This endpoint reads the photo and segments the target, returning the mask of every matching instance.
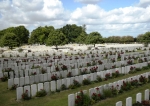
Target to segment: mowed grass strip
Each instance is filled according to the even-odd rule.
[[[89,90],[91,88],[106,84],[123,79],[133,76],[141,74],[147,72],[149,72],[150,70],[142,70],[144,71],[140,71],[133,74],[128,74],[123,76],[117,77],[119,78],[110,79],[106,81],[98,82],[100,83],[95,83],[85,86],[81,86],[80,88],[72,89],[71,89],[48,95],[44,97],[42,97],[36,98],[38,97],[32,98],[33,99],[27,101],[23,101],[17,102],[16,99],[16,92],[15,90],[13,91],[7,89],[7,83],[9,82],[0,82],[0,106],[67,106],[68,104],[68,95],[74,93],[79,92],[81,90]],[[149,89],[150,88],[150,84],[145,84],[145,85],[136,89],[134,89],[125,93],[121,94],[116,97],[107,99],[96,104],[93,106],[112,106],[116,105],[114,103],[120,100],[125,100],[126,98],[127,97],[132,95],[132,93],[134,97],[135,95],[136,93],[144,91],[145,89]],[[135,94],[133,94],[134,92]]]

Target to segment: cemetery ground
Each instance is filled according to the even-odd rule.
[[[143,73],[148,72],[150,71],[150,69],[146,70],[144,70],[137,72],[133,74],[129,74],[122,76],[116,78],[110,79],[109,80],[96,83],[92,83],[92,84],[86,86],[82,86],[78,88],[74,89],[64,90],[66,91],[55,92],[55,93],[53,92],[44,97],[35,97],[29,100],[25,101],[16,101],[16,91],[14,90],[8,90],[7,88],[8,84],[7,80],[6,82],[1,82],[0,80],[0,106],[67,106],[68,104],[68,95],[72,93],[75,93],[81,90],[87,90],[87,92],[90,88],[106,84],[123,79],[136,75],[139,75]],[[135,97],[136,93],[142,92],[140,93],[144,94],[144,90],[150,88],[150,84],[148,83],[144,85],[125,92],[122,94],[117,95],[116,97],[108,98],[97,103],[92,106],[114,106],[117,101],[123,101],[123,105],[125,106],[125,98],[130,97],[128,96],[133,97],[133,103],[135,103]]]

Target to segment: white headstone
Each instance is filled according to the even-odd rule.
[[[8,79],[8,89],[10,89],[14,84],[14,79]]]
[[[44,89],[48,94],[50,91],[50,83],[48,82],[44,82]]]
[[[51,91],[54,92],[56,91],[56,81],[52,81],[50,82],[51,84]]]
[[[116,104],[116,106],[122,106],[122,101],[118,101]]]
[[[149,92],[150,94],[149,89],[146,89],[145,92],[145,98],[143,99],[148,100],[149,100]]]
[[[23,91],[23,87],[18,87],[17,90],[17,100],[21,100],[22,98]]]
[[[75,106],[75,95],[74,94],[70,94],[69,96],[68,94],[68,106]]]
[[[43,83],[38,83],[38,90],[39,92],[42,88],[43,90]]]
[[[132,97],[128,97],[127,99],[126,97],[126,106],[132,106]]]
[[[32,97],[36,96],[37,90],[37,85],[36,84],[32,84],[31,87],[31,93]]]
[[[31,93],[30,86],[24,86],[24,93],[27,92],[28,92],[28,96],[31,97]]]
[[[136,95],[136,102],[140,102],[141,104],[142,94],[143,93],[139,93],[137,94]]]

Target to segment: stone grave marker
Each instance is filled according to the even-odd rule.
[[[75,95],[74,94],[70,94],[69,96],[68,94],[68,106],[75,106]]]
[[[137,93],[136,96],[136,102],[140,102],[141,104],[142,97],[142,93]]]
[[[28,86],[24,86],[24,93],[27,92],[28,92],[28,96],[31,97],[31,92],[29,84]]]
[[[52,81],[50,82],[51,84],[51,91],[54,92],[56,91],[56,81]]]
[[[37,90],[37,85],[36,84],[32,84],[31,87],[31,95],[32,97],[36,96]]]
[[[17,95],[17,100],[21,100],[22,98],[23,91],[23,87],[19,87],[16,89],[17,93],[16,91]]]
[[[43,83],[38,83],[38,91],[42,90],[43,88]]]
[[[48,94],[50,91],[50,83],[48,82],[44,82],[44,89]]]
[[[21,88],[24,84],[25,86],[25,78],[24,77],[20,77],[20,86]]]
[[[126,97],[126,106],[132,106],[132,97],[128,97],[127,99]]]
[[[149,100],[149,92],[150,94],[149,89],[146,89],[145,91],[145,95],[144,99],[147,100]]]
[[[8,89],[10,89],[14,84],[14,79],[12,78],[13,79],[8,79]]]

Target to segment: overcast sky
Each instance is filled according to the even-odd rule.
[[[55,26],[53,27],[58,28],[62,27],[67,24],[74,24],[81,25],[86,24],[87,29],[87,33],[89,33],[93,31],[97,31],[101,33],[103,37],[106,37],[114,35],[118,35],[122,36],[127,35],[131,35],[136,37],[139,34],[144,33],[148,31],[150,31],[150,0],[0,0],[0,30],[11,26],[15,26],[24,25],[31,33],[31,31],[39,26],[46,26],[44,25],[51,26]]]

